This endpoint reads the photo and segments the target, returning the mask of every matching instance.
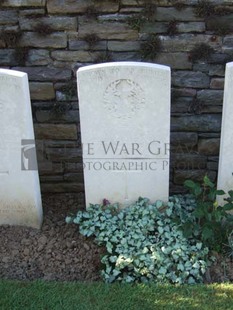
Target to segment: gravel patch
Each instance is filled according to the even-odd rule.
[[[70,281],[95,281],[100,279],[100,257],[102,249],[95,245],[92,240],[87,239],[78,233],[77,229],[77,225],[65,223],[65,218],[69,212],[75,212],[79,209],[83,209],[83,195],[62,195],[50,196],[43,197],[44,222],[41,230],[25,227],[4,225],[0,227],[0,232],[1,236],[0,241],[0,278],[5,279],[32,280],[36,279]]]

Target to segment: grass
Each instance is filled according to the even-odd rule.
[[[160,309],[166,310],[211,309],[224,309],[228,310],[233,309],[233,284],[197,285],[190,286],[186,285],[182,286],[166,285],[126,285],[115,284],[109,285],[102,283],[82,283],[50,282],[37,281],[31,282],[25,282],[2,280],[0,283],[0,310],[34,309],[39,310],[46,309],[61,310],[68,310],[72,309],[79,310],[135,310],[141,309],[145,310]]]

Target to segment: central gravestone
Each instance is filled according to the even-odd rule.
[[[27,74],[21,72],[10,70],[0,69],[0,225],[4,224],[29,226],[37,228],[40,228],[42,221],[42,209],[39,180],[37,166],[31,108],[28,81]]]
[[[104,198],[112,202],[118,202],[124,206],[136,200],[139,196],[146,197],[153,201],[160,199],[164,201],[168,201],[169,179],[169,148],[170,126],[170,67],[153,64],[130,62],[118,62],[89,66],[79,69],[77,73],[81,130],[82,143],[86,202],[87,207],[90,203],[101,203]]]
[[[233,115],[233,62],[226,64],[225,81],[224,91],[223,110],[222,121],[221,134],[220,155],[219,159],[218,176],[218,189],[222,189],[227,193],[228,191],[233,189],[233,153],[232,149],[233,143],[233,121],[232,123]],[[224,201],[225,196],[218,196],[218,202],[222,205]]]

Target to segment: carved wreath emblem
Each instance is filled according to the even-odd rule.
[[[128,119],[132,117],[141,109],[145,106],[145,95],[143,89],[135,82],[129,79],[120,79],[116,80],[108,85],[104,93],[104,105],[115,117],[123,119]]]

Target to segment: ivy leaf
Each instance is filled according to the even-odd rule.
[[[214,183],[210,181],[209,177],[206,175],[205,174],[203,181],[204,181],[204,185],[210,187],[210,188],[214,188],[215,186],[215,184]]]
[[[229,190],[231,191],[228,191],[229,196],[233,199],[233,190]]]
[[[223,195],[225,194],[225,191],[221,190],[216,190],[216,195],[220,195],[218,196]]]
[[[184,186],[189,188],[194,189],[196,187],[196,183],[191,180],[187,180],[184,182]]]
[[[207,240],[213,237],[214,233],[213,230],[208,227],[203,227],[202,234],[203,239],[206,240]]]
[[[107,251],[112,254],[112,249],[113,247],[111,243],[109,242],[107,242],[106,245]]]

